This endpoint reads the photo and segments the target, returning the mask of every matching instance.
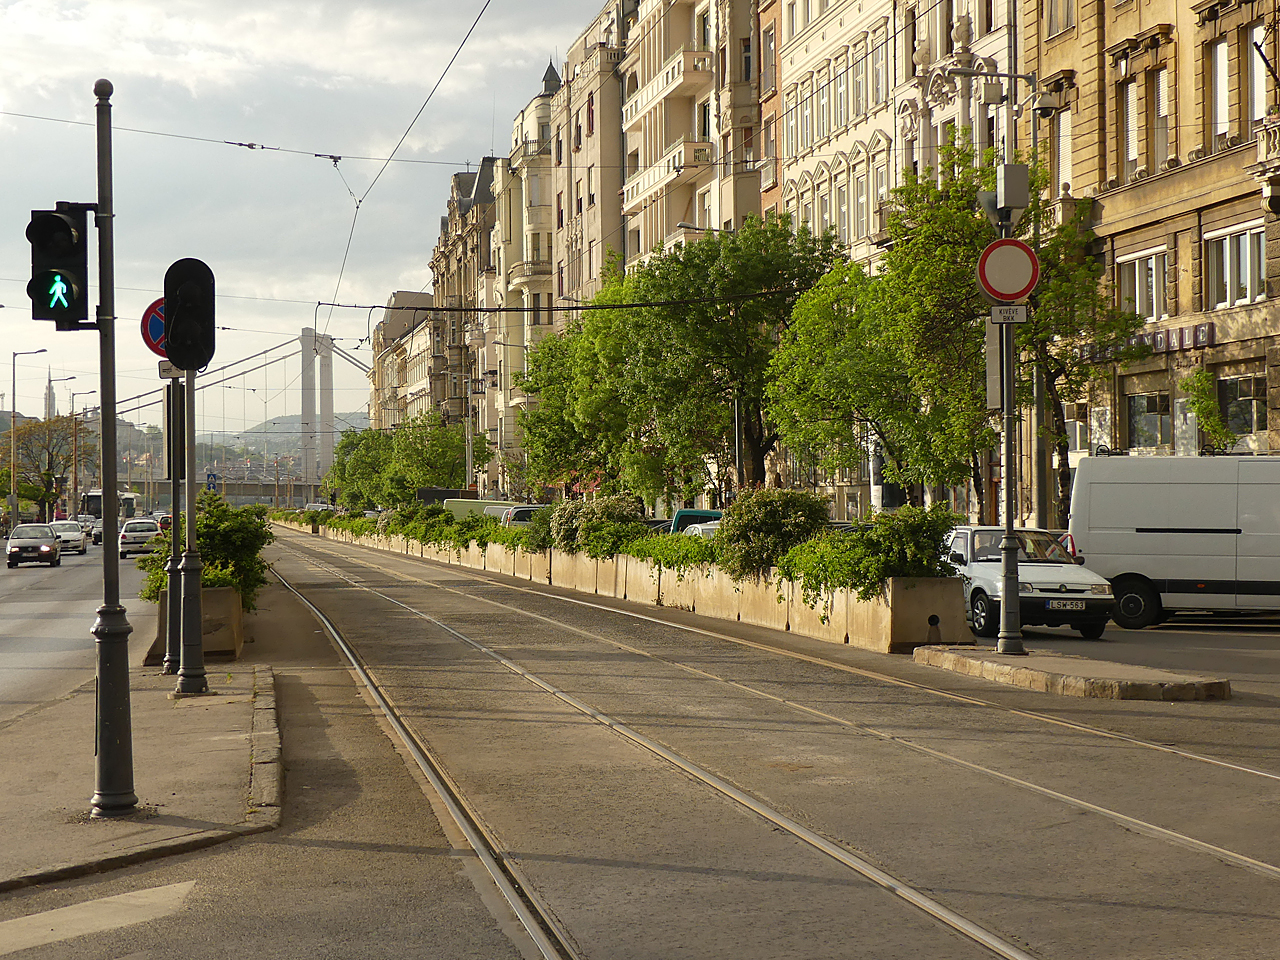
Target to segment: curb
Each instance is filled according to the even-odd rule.
[[[195,851],[242,837],[273,830],[279,827],[282,819],[283,778],[274,675],[270,665],[254,666],[252,721],[250,739],[251,759],[249,796],[244,819],[226,829],[202,831],[179,838],[144,844],[128,853],[107,855],[93,860],[58,865],[50,868],[0,880],[0,892],[4,892],[96,874],[161,858]]]
[[[971,648],[965,651],[944,647],[917,647],[912,655],[915,662],[948,670],[964,675],[1053,695],[1118,700],[1141,700],[1171,702],[1210,701],[1231,699],[1230,681],[1225,679],[1200,679],[1188,678],[1184,681],[1149,681],[1103,679],[1060,673],[985,659],[974,655]],[[1055,660],[1069,661],[1074,658],[1056,655]]]

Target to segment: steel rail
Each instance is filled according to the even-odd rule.
[[[552,918],[552,914],[532,891],[484,828],[438,760],[410,729],[358,654],[347,642],[331,619],[279,573],[275,571],[276,576],[316,617],[370,694],[444,805],[449,814],[523,928],[533,941],[544,960],[583,960],[570,938]]]

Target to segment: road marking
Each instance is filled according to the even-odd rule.
[[[197,882],[193,880],[109,897],[0,922],[0,956],[89,934],[100,933],[168,916],[178,911]]]

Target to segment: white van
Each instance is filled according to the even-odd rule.
[[[1083,457],[1078,465],[1072,493],[1069,529],[1076,552],[1091,568],[1112,582],[1117,606],[1112,618],[1120,625],[1135,630],[1161,621],[1168,612],[1191,610],[1280,610],[1280,457],[1150,457]]]
[[[457,519],[462,519],[469,513],[476,513],[500,517],[507,508],[518,505],[515,501],[468,499],[459,498],[443,500],[442,507]]]

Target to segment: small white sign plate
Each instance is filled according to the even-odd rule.
[[[182,379],[185,375],[185,371],[180,370],[170,362],[166,360],[159,361],[159,375],[161,379]],[[1001,308],[992,308],[996,310]]]
[[[1025,323],[1028,319],[1028,307],[1024,304],[992,306],[991,321],[996,324],[1015,323]]]

